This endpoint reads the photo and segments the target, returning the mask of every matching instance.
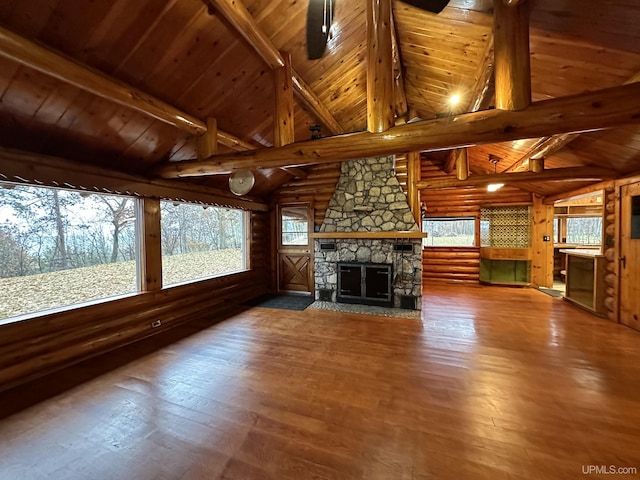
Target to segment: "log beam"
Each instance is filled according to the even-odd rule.
[[[279,51],[260,27],[240,0],[204,0],[207,5],[221,13],[224,17],[251,46],[271,69],[277,69],[284,66],[285,61]],[[295,92],[310,111],[332,134],[339,134],[345,131],[312,90],[293,69],[292,71]]]
[[[0,56],[29,67],[98,96],[122,105],[196,135],[201,135],[206,132],[206,126],[204,122],[160,100],[88,66],[79,63],[61,54],[22,37],[0,26]]]
[[[529,164],[529,171],[535,173],[539,173],[543,171],[544,169],[544,158],[532,158]]]
[[[282,52],[282,57],[284,61],[283,66],[274,70],[275,107],[274,120],[274,143],[277,148],[295,142],[294,117],[294,104],[292,75],[291,58],[290,54]]]
[[[393,76],[393,90],[395,123],[400,124],[405,123],[409,120],[408,115],[409,111],[404,80],[402,64],[393,14],[391,12],[391,36],[392,54]]]
[[[218,153],[217,146],[218,139],[217,130],[217,121],[213,118],[208,118],[206,123],[207,131],[203,135],[198,138],[198,144],[197,149],[198,159],[201,160],[209,157]]]
[[[396,126],[383,133],[359,132],[295,143],[285,146],[211,157],[205,161],[191,161],[175,162],[159,169],[156,173],[167,178],[210,175],[241,168],[274,168],[284,166],[298,166],[341,162],[349,159],[380,155],[408,153],[414,151],[431,151],[544,136],[557,132],[581,132],[609,128],[623,124],[640,122],[640,82],[571,96],[540,101],[521,111],[490,110],[431,120],[422,121]]]
[[[450,150],[449,154],[443,166],[443,171],[448,174],[451,174],[454,170],[456,166],[456,150]]]
[[[391,0],[367,0],[367,123],[368,131],[377,133],[384,132],[394,125],[393,64],[391,24]]]
[[[488,41],[482,61],[476,75],[474,85],[470,93],[470,99],[467,110],[469,112],[473,112],[487,108],[490,101],[494,93],[492,86],[494,75],[494,38],[492,34]]]
[[[449,179],[451,178],[426,180],[417,183],[417,188],[422,189],[451,188],[469,186],[482,186],[495,183],[514,184],[537,182],[574,181],[578,180],[589,181],[598,181],[615,177],[616,173],[610,169],[590,167],[570,167],[566,168],[548,169],[540,173],[525,172],[492,174],[488,175],[475,175],[465,180]]]
[[[560,134],[541,138],[518,160],[503,172],[512,172],[526,170],[530,161],[534,159],[544,159],[551,156],[579,137],[579,134]],[[624,82],[624,85],[640,82],[640,72],[637,72]]]
[[[200,136],[207,132],[207,126],[205,122],[162,101],[134,87],[128,85],[99,71],[65,56],[48,48],[24,38],[0,26],[0,56],[38,71],[100,97],[136,111],[192,134]],[[254,149],[259,146],[242,140],[227,132],[217,131],[218,142],[237,151]]]
[[[420,197],[419,190],[416,185],[420,180],[420,152],[412,152],[407,155],[407,180],[408,202],[416,222],[421,230],[421,218]]]
[[[324,104],[320,100],[307,83],[299,75],[292,67],[293,83],[296,93],[309,112],[317,118],[328,130],[333,135],[338,135],[345,131]]]
[[[531,84],[529,38],[529,19],[528,6],[526,2],[511,6],[507,5],[500,1],[494,1],[494,30],[495,44],[494,48],[495,62],[496,108],[506,110],[520,110],[526,108],[531,102]]]
[[[466,147],[455,149],[454,153],[455,157],[456,173],[456,180],[466,180],[469,174],[468,151]]]

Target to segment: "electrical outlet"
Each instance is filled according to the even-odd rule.
[[[152,321],[151,326],[153,328],[157,328],[161,326],[161,321],[159,320],[157,320],[153,322]]]
[[[543,237],[543,241],[545,242],[549,242],[550,240],[550,236],[546,235],[544,236]]]

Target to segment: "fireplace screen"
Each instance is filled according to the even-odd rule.
[[[360,263],[350,263],[338,263],[338,284],[337,301],[345,303],[355,303],[371,305],[392,307],[392,264]]]

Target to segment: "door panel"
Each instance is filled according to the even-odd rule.
[[[278,279],[278,291],[289,291],[311,293],[314,287],[313,278],[313,260],[311,254],[311,240],[310,236],[312,212],[309,203],[302,204],[288,204],[279,206],[277,218],[278,228],[277,273]]]
[[[283,252],[279,254],[279,291],[288,291],[311,292],[309,283],[310,273],[310,257],[309,253],[304,253],[300,254]]]
[[[630,327],[640,331],[640,182],[621,187],[621,235],[619,268],[620,274],[620,322]]]

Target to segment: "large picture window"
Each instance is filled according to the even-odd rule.
[[[138,288],[136,268],[137,248],[135,198],[85,193],[49,188],[0,183],[0,319],[136,292]]]
[[[164,286],[240,271],[246,269],[245,240],[245,213],[241,210],[163,201],[161,207],[162,263],[162,274]]]
[[[423,231],[427,233],[428,237],[424,239],[423,246],[432,247],[440,247],[463,246],[467,247],[475,245],[475,237],[476,221],[475,217],[442,217],[438,218],[427,218],[423,219]]]

